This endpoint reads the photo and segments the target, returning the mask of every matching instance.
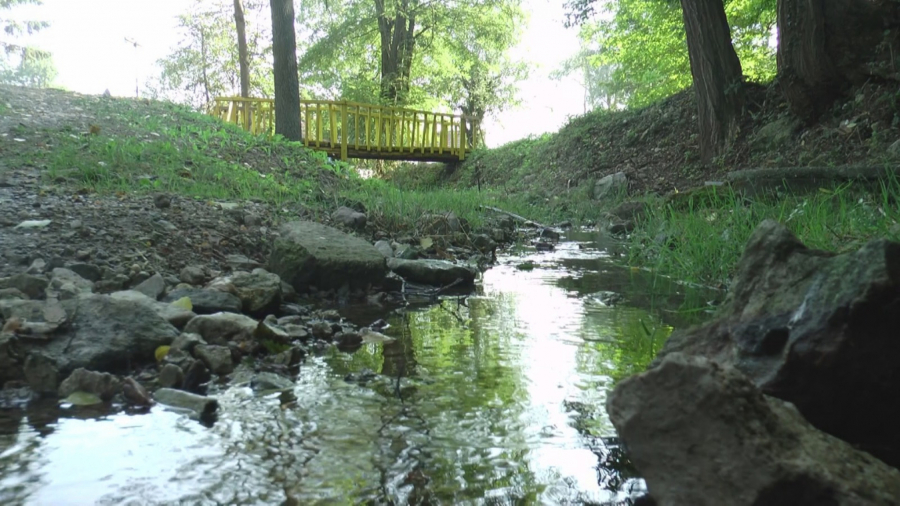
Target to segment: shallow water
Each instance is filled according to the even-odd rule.
[[[645,489],[616,444],[615,433],[603,409],[607,393],[616,380],[640,370],[652,358],[674,326],[685,325],[699,314],[678,312],[678,307],[697,307],[716,296],[646,273],[616,266],[606,245],[595,242],[592,234],[574,233],[553,252],[520,251],[500,258],[500,265],[486,272],[477,295],[390,314],[386,332],[398,341],[385,345],[368,344],[353,354],[334,351],[306,360],[295,383],[296,403],[283,406],[276,395],[261,396],[239,386],[216,393],[221,403],[219,420],[210,428],[156,405],[148,414],[107,413],[42,406],[21,410],[0,410],[0,504],[76,505],[85,504],[280,504],[289,496],[302,504],[627,504]],[[347,307],[344,316],[358,324],[369,324],[377,315]],[[532,271],[515,268],[528,259],[536,264]]]

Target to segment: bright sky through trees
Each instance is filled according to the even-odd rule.
[[[52,52],[58,73],[56,84],[66,89],[83,93],[99,94],[108,88],[114,96],[135,96],[135,78],[142,85],[149,76],[159,74],[153,62],[169,53],[179,43],[180,35],[176,30],[176,16],[184,10],[187,3],[181,0],[43,0],[43,6],[16,8],[15,17],[50,21],[50,27],[29,39],[38,47]],[[530,135],[558,130],[568,116],[582,113],[584,93],[576,75],[561,82],[551,80],[548,75],[578,49],[577,30],[563,27],[563,0],[524,0],[524,5],[530,16],[529,24],[513,56],[524,58],[536,64],[536,68],[520,86],[521,105],[486,121],[488,146],[494,146]],[[136,49],[126,38],[138,42]]]

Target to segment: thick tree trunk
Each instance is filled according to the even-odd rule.
[[[384,0],[375,0],[376,11],[381,45],[381,96],[387,103],[404,103],[410,84],[412,58],[415,47],[415,38],[416,18],[414,10],[415,5],[410,6],[410,0],[401,0],[396,12],[392,19],[386,10]]]
[[[891,72],[879,73],[877,62],[881,56],[891,61],[897,48],[897,30],[900,17],[900,3],[890,0],[778,0],[777,11],[778,46],[777,51],[778,81],[793,113],[809,123],[817,120],[850,85],[862,83],[874,76],[888,77]]]
[[[275,103],[275,132],[290,140],[299,141],[302,137],[301,133],[300,112],[299,83],[296,52],[296,38],[294,26],[294,17],[293,0],[270,0],[273,30],[274,85]]]
[[[742,71],[740,63],[732,44],[730,31],[725,13],[723,0],[681,0],[692,76],[698,108],[701,160],[706,164],[719,154],[737,133],[742,107]]]
[[[246,37],[246,27],[244,15],[244,9],[242,4],[242,0],[234,0],[234,14],[237,36],[239,60],[241,91],[241,97],[250,97],[249,65],[249,58]]]

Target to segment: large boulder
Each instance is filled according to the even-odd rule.
[[[119,372],[153,360],[155,350],[160,346],[169,344],[178,334],[178,330],[161,316],[146,302],[134,300],[124,300],[98,294],[84,294],[76,298],[63,301],[61,305],[65,312],[63,319],[54,332],[43,339],[22,340],[21,346],[29,352],[41,355],[55,364],[61,377],[65,377],[76,368],[83,368],[98,371]],[[24,318],[26,314],[38,319],[47,319],[53,311],[48,311],[50,304],[44,307],[43,316],[36,314],[35,308],[24,305],[5,307],[12,317]]]
[[[384,277],[387,271],[384,256],[368,242],[340,231],[334,228],[308,221],[296,221],[283,224],[280,229],[280,236],[275,242],[268,263],[268,270],[280,276],[299,292],[305,292],[311,284],[320,289],[339,288],[346,284],[353,288],[364,288],[372,284],[378,284]]]
[[[474,268],[466,265],[456,264],[443,260],[426,259],[418,260],[406,260],[398,258],[390,258],[387,266],[396,274],[411,282],[435,286],[445,286],[453,283],[458,279],[462,280],[461,284],[465,286],[471,286],[474,282],[477,272]]]
[[[764,393],[793,403],[814,426],[853,444],[895,466],[900,465],[900,412],[891,400],[900,398],[900,341],[897,337],[900,319],[897,303],[900,292],[900,244],[876,239],[855,252],[838,255],[807,248],[783,226],[773,221],[764,221],[749,239],[727,299],[716,318],[700,327],[674,332],[651,367],[659,364],[669,354],[677,352],[708,357],[722,364],[731,364],[749,377]]]
[[[658,505],[793,505],[894,505],[900,495],[900,472],[866,453],[811,426],[790,403],[763,395],[747,377],[732,367],[723,367],[704,358],[674,353],[669,355],[654,369],[622,381],[608,398],[607,409],[632,462],[646,480],[649,492]]]

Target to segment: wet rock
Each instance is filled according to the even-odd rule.
[[[262,372],[255,375],[250,382],[250,387],[255,391],[286,390],[294,388],[294,383],[290,380],[277,374],[270,372]]]
[[[59,374],[54,362],[38,353],[30,353],[26,358],[23,365],[23,374],[30,388],[35,392],[39,394],[55,394],[59,385]]]
[[[257,320],[241,314],[222,312],[209,315],[200,315],[191,320],[185,328],[183,332],[198,334],[207,342],[211,344],[224,345],[231,341],[237,341],[250,340],[258,325]]]
[[[405,260],[413,260],[419,258],[420,254],[419,249],[413,246],[406,244],[400,244],[397,248],[394,255],[396,257]]]
[[[592,193],[594,200],[604,200],[613,199],[627,192],[628,188],[628,179],[624,172],[618,172],[606,176],[597,181],[594,185]]]
[[[356,332],[340,332],[334,335],[334,340],[339,349],[354,349],[362,345],[363,340],[362,336]]]
[[[487,235],[483,234],[478,234],[473,237],[472,242],[474,247],[479,251],[485,254],[493,254],[498,246],[496,242],[492,238]]]
[[[21,354],[18,350],[16,343],[11,332],[0,332],[0,385],[12,380],[20,380],[23,376],[22,369],[22,365],[19,358]]]
[[[27,274],[18,274],[13,276],[5,278],[0,278],[0,289],[16,289],[25,294],[32,299],[36,299],[43,298],[45,291],[49,284],[48,279],[43,276],[39,276]]]
[[[340,206],[331,216],[335,222],[348,228],[355,230],[361,230],[365,228],[367,222],[367,218],[365,214],[344,206]]]
[[[193,353],[196,358],[202,361],[212,373],[219,375],[226,375],[231,373],[234,369],[234,364],[232,360],[231,350],[227,346],[205,345],[200,344],[194,347]]]
[[[202,285],[206,279],[206,275],[203,268],[199,266],[186,266],[180,271],[179,278],[182,282],[192,285]]]
[[[606,227],[607,232],[614,235],[618,235],[632,232],[635,228],[637,223],[645,218],[648,212],[648,207],[646,203],[637,201],[625,202],[605,213]]]
[[[317,322],[312,325],[311,330],[312,334],[316,339],[325,340],[329,340],[333,337],[333,332],[331,324],[324,322]]]
[[[384,256],[369,243],[333,228],[312,222],[302,221],[284,223],[280,229],[280,237],[275,241],[268,265],[270,272],[277,274],[299,292],[306,292],[310,285],[323,289],[335,289],[347,284],[352,288],[365,288],[369,285],[378,283],[384,276],[387,271]]]
[[[130,364],[136,365],[153,360],[156,348],[170,343],[178,334],[177,329],[160,316],[150,307],[144,303],[127,300],[118,300],[106,295],[86,294],[76,299],[63,301],[61,305],[67,315],[67,323],[48,341],[35,341],[23,342],[23,346],[29,350],[37,350],[55,363],[63,376],[76,369],[81,368],[100,371],[116,371],[124,369]],[[13,307],[0,308],[17,316],[31,315],[31,320],[39,321],[44,319],[46,304],[35,307],[21,304]],[[24,303],[35,301],[8,301]]]
[[[900,465],[900,414],[888,399],[900,399],[900,381],[894,380],[900,358],[900,341],[896,338],[900,315],[896,309],[900,283],[900,244],[882,240],[873,240],[857,251],[840,255],[809,249],[779,223],[768,220],[759,225],[748,242],[726,300],[715,319],[699,327],[674,332],[651,367],[673,352],[704,356],[723,364],[731,364],[750,378],[764,393],[793,403],[814,426],[859,447],[893,465]]]
[[[90,393],[98,396],[102,401],[108,401],[121,391],[122,386],[121,381],[112,374],[93,371],[82,368],[77,368],[59,385],[58,392],[59,398],[65,398],[73,393],[78,391]]]
[[[165,364],[160,370],[158,380],[160,387],[167,388],[179,388],[184,381],[185,375],[181,367],[174,364]]]
[[[374,247],[386,258],[390,258],[394,256],[394,252],[389,242],[384,240],[380,240],[374,243]]]
[[[168,293],[162,300],[165,302],[173,302],[184,297],[190,298],[192,306],[192,311],[198,314],[212,314],[222,312],[240,313],[242,308],[242,303],[240,298],[233,294],[218,290],[198,288],[178,288]]]
[[[391,270],[408,281],[418,283],[435,286],[446,286],[461,278],[463,286],[472,286],[478,271],[468,265],[454,264],[448,261],[428,259],[416,260],[405,260],[397,258],[388,259],[388,265]]]
[[[94,287],[94,283],[83,278],[71,270],[64,268],[54,268],[51,274],[51,279],[48,287],[46,291],[48,298],[57,298],[60,300],[65,300],[75,298],[82,294],[91,293]]]
[[[205,386],[211,379],[211,374],[209,370],[203,362],[199,360],[194,360],[187,368],[181,389],[187,391],[200,394],[205,393]]]
[[[893,505],[900,494],[900,471],[811,426],[790,403],[763,395],[742,373],[730,367],[722,367],[706,359],[674,353],[669,355],[654,369],[622,381],[608,398],[607,409],[633,463],[647,482],[650,494],[659,505],[713,504],[746,505],[793,504],[802,505]]]
[[[293,346],[292,348],[272,356],[271,360],[272,364],[282,366],[288,368],[292,368],[298,366],[307,355],[307,350],[301,346]]]
[[[26,274],[37,275],[44,274],[47,264],[45,260],[41,258],[37,258],[32,261],[30,266],[25,270]]]
[[[135,379],[129,376],[125,378],[122,383],[122,393],[127,402],[135,406],[151,406],[153,402],[147,390]]]
[[[163,277],[158,272],[133,288],[134,291],[141,292],[156,301],[164,292],[166,288],[166,283]]]
[[[282,304],[279,308],[277,313],[289,316],[305,316],[309,314],[309,308],[296,304]]]
[[[153,397],[156,401],[162,404],[173,407],[188,410],[201,419],[205,419],[213,416],[218,408],[218,402],[215,398],[199,395],[184,391],[167,388],[160,388],[154,392]]]

